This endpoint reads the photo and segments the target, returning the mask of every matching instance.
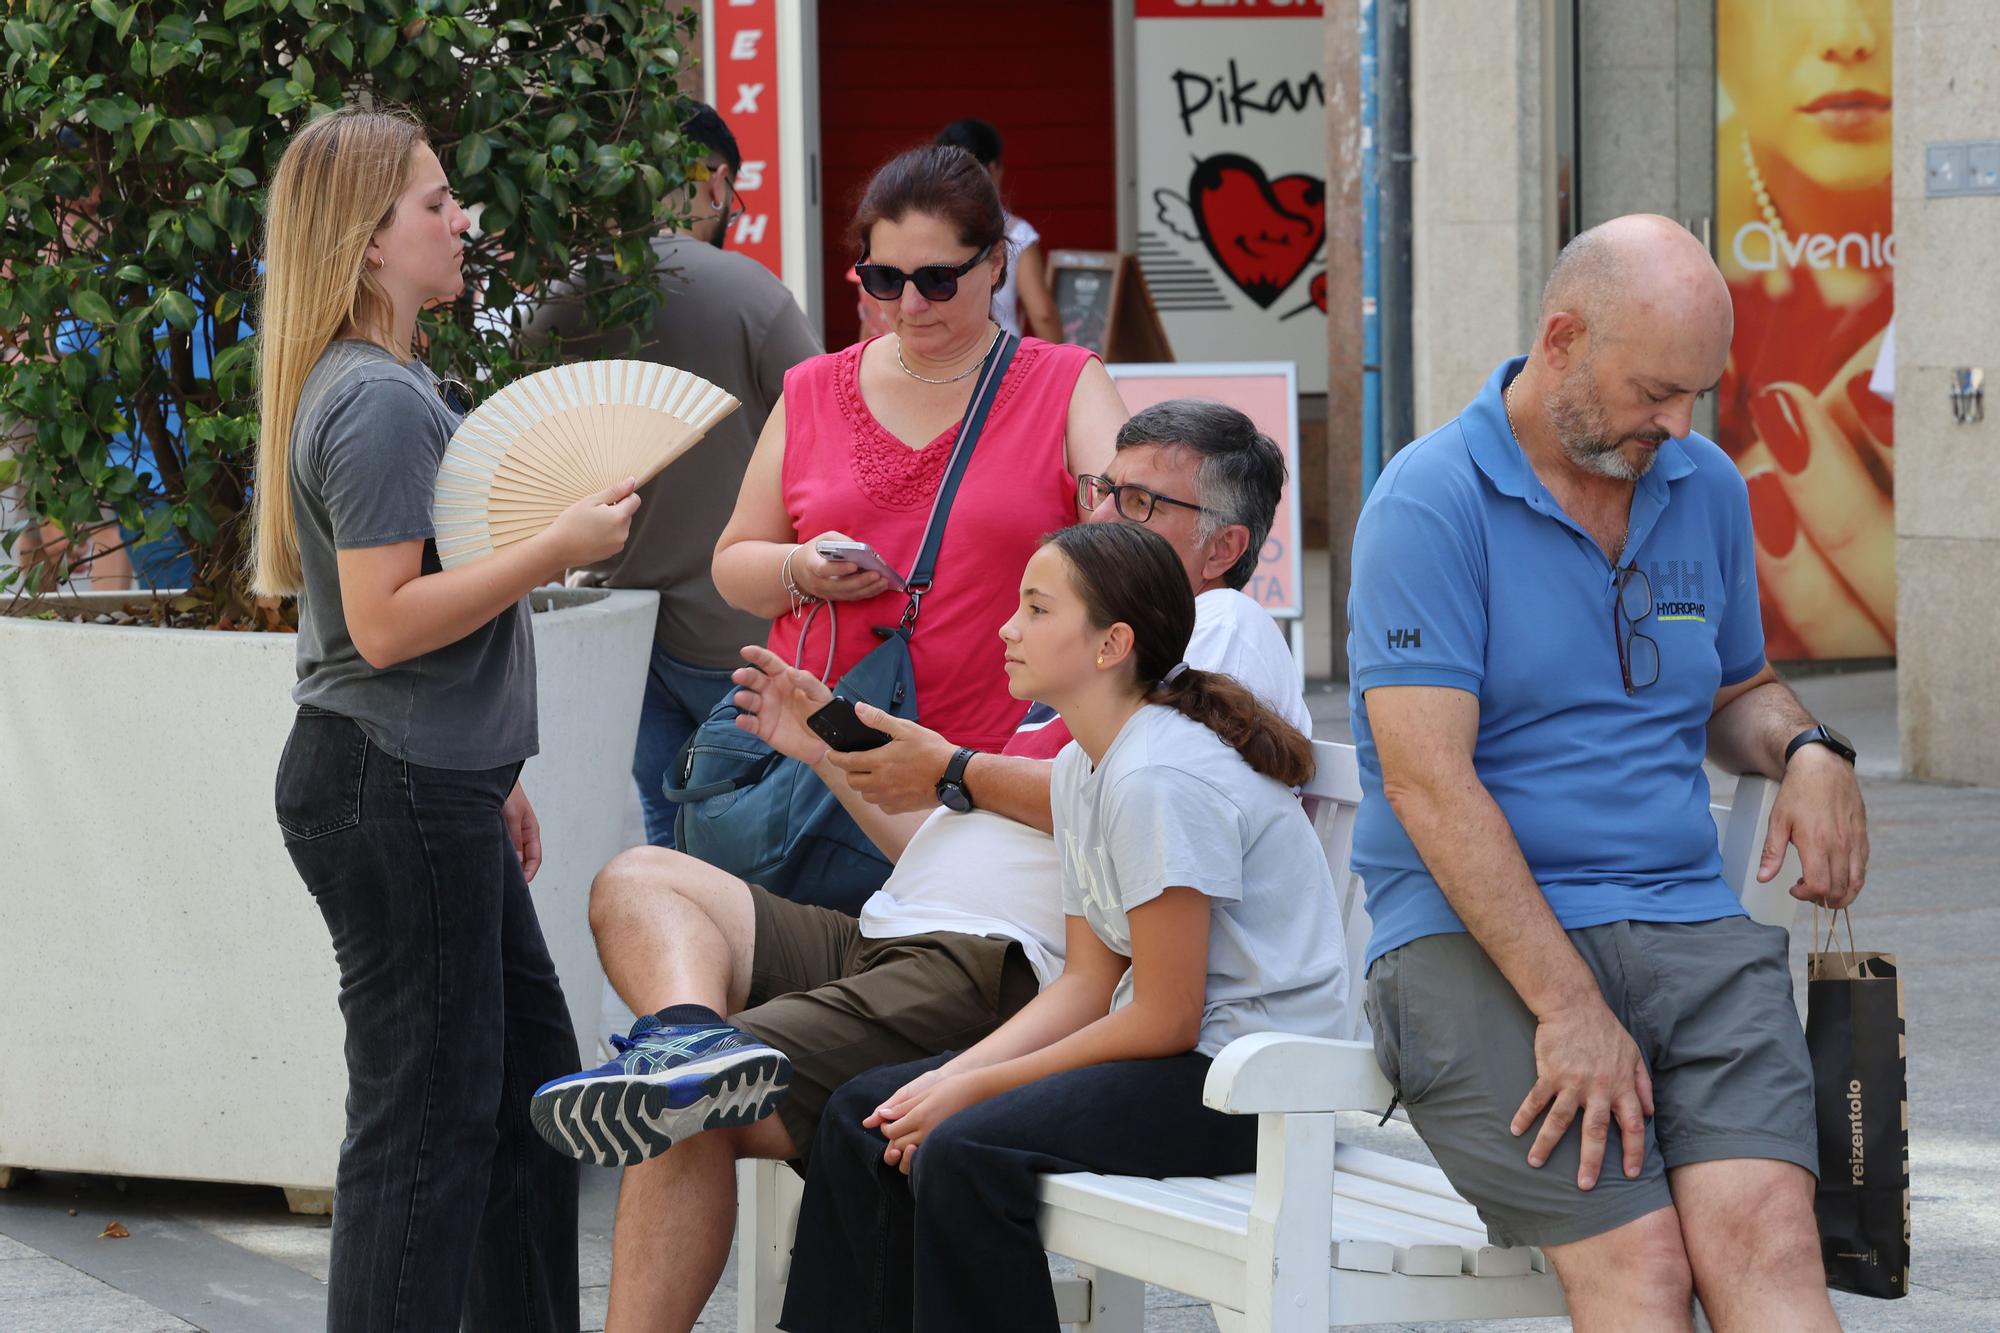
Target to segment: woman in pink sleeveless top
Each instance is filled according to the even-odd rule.
[[[877,283],[905,279],[891,309],[896,332],[794,366],[755,450],[733,516],[719,539],[713,569],[716,587],[733,606],[775,619],[768,648],[832,683],[881,642],[872,628],[898,624],[907,602],[881,575],[818,555],[815,544],[831,538],[866,542],[902,575],[911,570],[983,358],[1000,331],[987,312],[1007,264],[1004,211],[988,173],[962,148],[926,146],[893,159],[872,180],[852,227],[865,264],[898,271]],[[1126,411],[1107,373],[1087,349],[1024,339],[1002,383],[950,512],[933,580],[911,638],[920,722],[964,746],[997,751],[1021,719],[1022,705],[1008,693],[998,629],[1016,610],[1019,574],[1045,532],[1076,522],[1075,475],[1102,471]]]

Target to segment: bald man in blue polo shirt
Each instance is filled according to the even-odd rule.
[[[1729,292],[1704,247],[1668,218],[1621,217],[1574,239],[1551,274],[1531,352],[1501,366],[1459,418],[1399,452],[1376,484],[1356,531],[1351,607],[1352,714],[1365,786],[1354,849],[1371,917],[1369,1008],[1378,1058],[1443,1169],[1501,1243],[1542,1245],[1562,1282],[1576,1328],[1689,1329],[1696,1294],[1716,1329],[1833,1328],[1812,1207],[1816,1161],[1811,1072],[1790,985],[1787,932],[1751,922],[1722,878],[1702,758],[1781,781],[1759,878],[1772,879],[1790,842],[1804,869],[1794,897],[1841,907],[1861,889],[1867,863],[1865,816],[1846,741],[1815,723],[1765,662],[1746,483],[1728,456],[1690,428],[1694,402],[1721,378],[1733,328]],[[1615,1127],[1623,1170],[1601,1168]]]

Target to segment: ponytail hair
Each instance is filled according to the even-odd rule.
[[[1310,780],[1315,768],[1311,741],[1238,682],[1224,674],[1190,669],[1182,660],[1195,627],[1195,604],[1184,566],[1169,541],[1144,527],[1118,522],[1081,524],[1054,532],[1043,540],[1068,559],[1072,583],[1092,624],[1101,629],[1122,622],[1133,630],[1135,676],[1147,703],[1163,705],[1210,729],[1259,773],[1293,788]]]

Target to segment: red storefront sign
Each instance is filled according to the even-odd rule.
[[[728,246],[758,261],[783,280],[784,273],[779,160],[780,118],[777,42],[777,0],[713,0],[712,13],[714,104],[738,141],[743,160],[736,187],[744,211],[728,237]]]
[[[1323,0],[1136,0],[1136,17],[1141,18],[1246,18],[1265,17],[1284,18],[1319,17],[1323,15]]]

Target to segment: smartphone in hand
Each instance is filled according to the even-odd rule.
[[[833,539],[816,542],[815,551],[825,559],[850,562],[858,567],[884,576],[892,589],[905,592],[908,586],[903,576],[870,546],[862,542]]]
[[[837,695],[831,701],[807,717],[807,725],[834,750],[851,753],[872,750],[888,744],[893,738],[887,733],[860,722],[852,701]]]

